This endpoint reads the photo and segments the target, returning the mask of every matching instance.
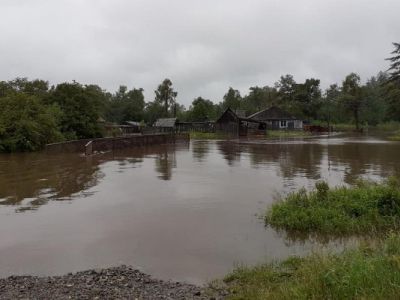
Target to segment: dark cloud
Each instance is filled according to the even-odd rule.
[[[153,98],[153,91],[163,78],[170,77],[179,93],[178,100],[187,106],[195,96],[201,95],[219,102],[229,86],[240,89],[244,94],[251,85],[273,85],[280,75],[291,73],[298,82],[308,77],[321,78],[323,86],[339,81],[350,72],[359,72],[364,79],[386,69],[388,64],[384,60],[392,49],[391,42],[400,40],[400,24],[399,20],[400,0],[302,0],[254,0],[244,1],[222,0],[167,0],[57,0],[1,0],[0,5],[1,16],[0,20],[1,38],[0,79],[7,80],[19,76],[48,79],[52,83],[75,80],[85,83],[96,83],[113,92],[120,83],[132,87],[144,87],[148,101]]]

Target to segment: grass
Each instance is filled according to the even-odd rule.
[[[389,139],[395,141],[400,141],[400,130],[398,130],[398,131],[393,134],[394,135],[389,136]]]
[[[265,218],[266,223],[277,229],[284,229],[290,233],[339,235],[364,234],[379,233],[386,230],[395,229],[399,228],[400,222],[400,179],[392,178],[382,183],[377,183],[366,181],[360,181],[355,186],[330,188],[326,182],[317,182],[315,190],[308,192],[305,189],[289,194],[285,199],[273,204],[266,213]]]
[[[383,131],[395,132],[394,131],[400,132],[400,122],[390,121],[392,122],[381,123],[383,124],[378,124],[376,127],[376,129]]]
[[[226,139],[227,137],[228,136],[222,133],[216,133],[198,132],[190,132],[190,139]]]
[[[311,134],[312,133],[301,130],[267,130],[266,138],[283,138],[302,137],[311,136]]]
[[[224,287],[228,292],[228,299],[250,299],[254,300],[263,299],[397,299],[400,294],[400,235],[391,233],[382,241],[373,246],[363,245],[356,249],[348,249],[338,254],[324,253],[315,253],[303,258],[293,257],[279,263],[271,263],[250,268],[246,267],[238,268],[224,279]]]

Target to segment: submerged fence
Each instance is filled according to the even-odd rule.
[[[181,141],[189,141],[189,134],[185,133],[166,133],[162,134],[141,135],[125,137],[105,138],[91,139],[77,140],[51,144],[46,145],[45,151],[49,153],[68,152],[76,152],[85,153],[89,155],[94,152],[107,151],[132,147],[145,146],[150,145],[169,144]]]

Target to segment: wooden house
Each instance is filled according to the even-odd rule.
[[[266,126],[264,122],[243,117],[239,117],[235,112],[233,112],[229,107],[220,117],[215,123],[215,128],[216,132],[220,132],[234,136],[246,136],[250,133],[254,133],[254,134],[266,131],[265,130]]]
[[[253,120],[265,122],[267,129],[275,129],[277,130],[282,129],[303,130],[303,120],[294,116],[288,112],[276,106],[271,107],[266,109],[258,112],[248,117],[248,118]]]

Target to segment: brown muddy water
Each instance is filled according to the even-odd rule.
[[[386,141],[372,137],[324,137],[312,139],[281,141],[243,140],[239,143],[222,141],[195,141],[174,145],[132,149],[85,158],[76,154],[47,155],[39,153],[0,155],[0,277],[15,274],[35,274],[42,275],[59,274],[92,268],[114,266],[122,264],[132,265],[160,279],[169,279],[200,283],[223,276],[237,264],[255,264],[296,254],[300,255],[321,247],[318,241],[294,241],[270,228],[266,228],[259,216],[276,198],[303,186],[311,188],[316,180],[323,179],[334,185],[351,183],[360,176],[377,180],[400,171],[400,143]],[[346,242],[335,240],[324,246],[329,248],[341,247]]]

